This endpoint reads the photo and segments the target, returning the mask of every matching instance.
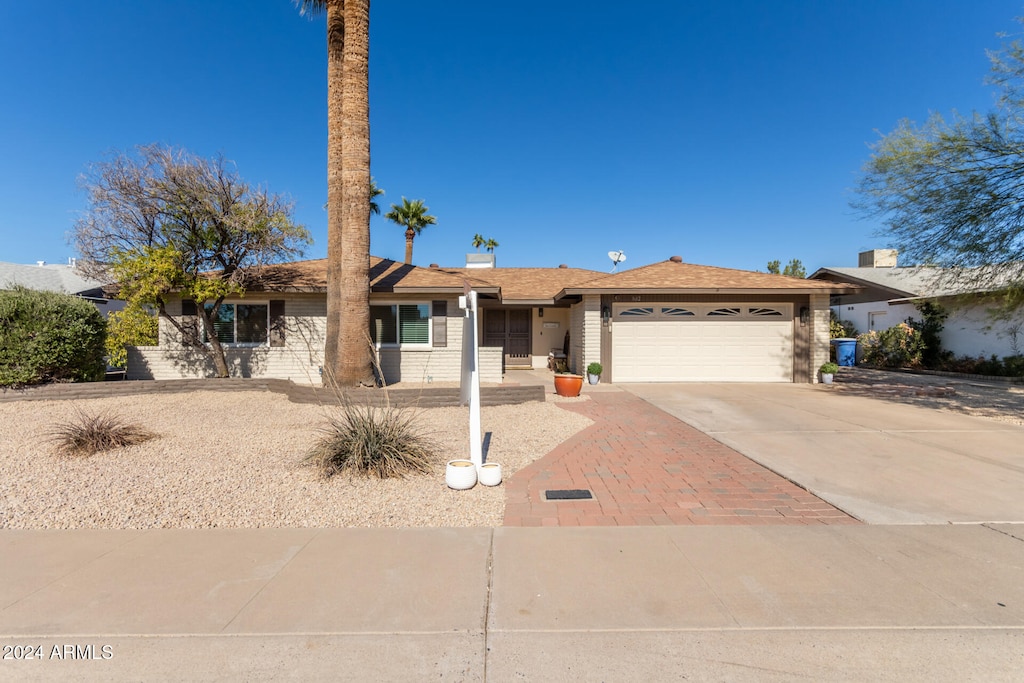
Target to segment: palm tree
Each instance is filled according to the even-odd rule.
[[[370,184],[370,201],[369,203],[370,213],[374,215],[380,215],[380,205],[375,201],[377,197],[385,194],[385,190],[378,187],[371,175]]]
[[[341,386],[354,386],[373,383],[372,350],[367,340],[369,328],[369,222],[372,198],[370,171],[368,81],[369,29],[369,0],[294,0],[302,15],[326,14],[327,25],[328,133],[328,227],[327,308],[324,381]]]
[[[489,253],[493,253],[496,247],[500,246],[498,242],[492,238],[488,238],[483,245]]]
[[[412,264],[413,241],[415,236],[419,235],[426,226],[436,224],[436,217],[426,213],[429,209],[422,200],[409,200],[403,196],[401,206],[391,204],[392,210],[385,215],[386,219],[406,228],[405,235],[406,239],[405,264]]]
[[[486,244],[486,240],[480,233],[475,234],[472,242],[472,246],[476,248],[479,254],[480,247]]]

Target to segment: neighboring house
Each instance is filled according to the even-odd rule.
[[[613,274],[561,266],[557,268],[419,267],[377,258],[371,258],[371,327],[367,339],[375,345],[386,381],[459,381],[464,314],[457,304],[467,285],[478,291],[481,380],[500,383],[506,370],[547,367],[550,353],[567,349],[569,369],[580,373],[594,360],[604,365],[603,382],[703,381],[815,382],[817,367],[829,358],[828,296],[856,290],[854,286],[745,271],[686,264],[676,257],[662,262]],[[216,331],[228,346],[228,362],[234,375],[287,378],[300,382],[320,383],[326,312],[326,260],[314,260],[262,267],[243,298],[228,299]],[[128,373],[130,378],[169,378],[207,376],[213,369],[203,349],[185,347],[174,327],[161,320],[159,346],[130,350]],[[166,309],[187,324],[197,324],[194,302],[171,299]]]
[[[22,286],[29,289],[43,291],[61,292],[74,295],[91,301],[105,317],[111,312],[123,308],[123,302],[113,301],[105,296],[103,290],[104,283],[84,277],[78,271],[72,258],[68,264],[49,264],[41,261],[34,265],[28,265],[0,262],[0,289],[7,289],[16,286]]]
[[[924,267],[898,267],[896,250],[871,250],[859,254],[859,267],[835,267],[821,268],[808,277],[813,280],[850,283],[862,286],[858,292],[833,294],[831,308],[840,319],[852,322],[859,332],[887,329],[911,318],[922,319],[915,304],[928,301],[942,305],[950,314],[940,335],[943,348],[959,356],[982,357],[1018,355],[1024,350],[1024,310],[1019,310],[1014,320],[994,321],[989,311],[994,305],[990,296],[1006,288],[1007,283],[1015,279],[1019,281],[1023,271],[1019,265],[1004,266],[982,273],[978,268],[966,271],[959,285],[942,276],[949,273],[942,268]]]

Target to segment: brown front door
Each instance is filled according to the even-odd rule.
[[[531,366],[531,331],[532,309],[485,309],[484,320],[484,346],[499,346],[504,349],[504,366]]]

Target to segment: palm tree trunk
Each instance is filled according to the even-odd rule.
[[[368,94],[369,0],[327,0],[328,67],[328,230],[327,317],[324,381],[341,386],[354,386],[373,383],[371,348],[369,342],[369,235],[370,167]]]
[[[414,230],[410,228],[406,230],[405,235],[406,240],[405,253],[405,264],[412,264],[413,242],[415,234]]]

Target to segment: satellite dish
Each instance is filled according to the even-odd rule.
[[[626,260],[626,256],[623,251],[619,250],[620,251],[612,251],[608,252],[608,257],[613,261],[613,266],[611,272],[615,272],[617,265],[622,262]]]

